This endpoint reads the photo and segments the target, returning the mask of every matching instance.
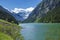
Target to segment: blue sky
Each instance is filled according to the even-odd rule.
[[[9,9],[10,10],[16,8],[21,8],[25,9],[31,7],[35,8],[38,4],[39,2],[40,4],[41,0],[0,0],[0,5],[2,5],[4,7]]]

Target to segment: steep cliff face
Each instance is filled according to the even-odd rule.
[[[58,6],[60,6],[60,0],[41,0],[43,1],[39,4],[37,6],[32,12],[29,16],[24,22],[35,22],[35,20],[39,19],[40,21],[41,18],[46,16],[47,12],[52,10],[56,8]]]

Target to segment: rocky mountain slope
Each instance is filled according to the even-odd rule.
[[[37,7],[32,12],[29,16],[25,21],[22,21],[26,23],[30,23],[30,22],[43,22],[45,20],[41,18],[43,18],[46,17],[46,15],[48,15],[47,17],[49,16],[49,20],[51,21],[50,19],[54,16],[51,17],[51,15],[55,14],[54,15],[58,15],[56,16],[56,19],[53,20],[56,20],[57,18],[59,18],[57,21],[60,19],[60,17],[59,16],[60,14],[59,14],[60,12],[59,11],[60,11],[59,7],[60,8],[60,0],[42,0],[42,2],[40,4],[37,5]],[[48,15],[48,12],[50,15]],[[42,19],[42,21],[39,20]],[[55,12],[53,12],[55,10]],[[51,13],[49,13],[51,11]],[[56,21],[53,21],[56,22]],[[51,14],[51,13],[53,13]],[[57,12],[56,12],[57,11]],[[48,20],[47,20],[48,21]]]

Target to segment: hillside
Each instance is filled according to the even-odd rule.
[[[18,24],[18,23],[14,16],[11,15],[13,14],[6,9],[1,6],[0,7],[0,19],[2,19],[9,22],[13,23]]]
[[[39,23],[37,22],[42,23],[40,22],[45,23],[47,22],[44,20],[50,21],[48,23],[52,21],[50,20],[54,20],[54,21],[51,22],[55,23],[56,23],[60,22],[59,19],[60,19],[59,15],[60,15],[59,13],[60,9],[60,0],[42,0],[42,2],[37,5],[37,6],[32,12],[29,16],[25,21],[22,22],[25,23],[33,23],[33,22],[37,23],[35,22]],[[54,17],[50,15],[54,15],[55,17],[55,19],[53,18]],[[45,18],[48,17],[47,19]],[[51,12],[50,13],[50,11],[51,11]],[[52,18],[53,19],[51,19],[51,18]],[[58,18],[58,19],[57,20],[57,18]]]
[[[5,34],[0,32],[0,40],[13,40],[11,37]]]
[[[36,22],[40,23],[38,22],[43,23],[60,23],[60,6],[58,7],[57,7],[54,9],[48,12],[47,13],[45,17],[39,18],[38,18],[34,21]]]
[[[21,27],[16,24],[8,22],[3,20],[0,20],[0,32],[2,35],[5,35],[6,34],[6,38],[4,38],[5,36],[2,37],[7,40],[6,38],[10,38],[10,37],[13,38],[11,40],[13,39],[13,40],[23,40],[23,38],[20,32],[21,31]],[[1,38],[2,36],[0,35],[0,39],[4,40]],[[9,40],[10,40],[10,39]]]

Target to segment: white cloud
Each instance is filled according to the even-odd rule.
[[[31,12],[34,8],[32,7],[30,7],[25,9],[21,8],[15,8],[12,10],[11,11],[11,12],[18,13],[23,11],[27,12]]]

